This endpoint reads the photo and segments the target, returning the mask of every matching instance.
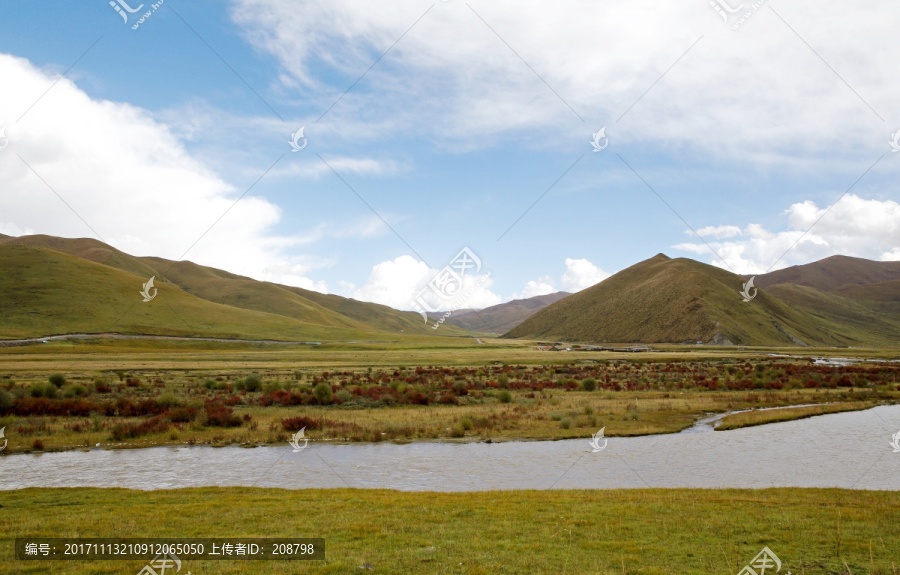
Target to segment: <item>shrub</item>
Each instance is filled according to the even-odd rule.
[[[461,396],[467,395],[468,391],[467,390],[467,383],[464,381],[457,381],[453,384],[453,388],[456,393]]]
[[[238,389],[242,389],[251,392],[259,391],[262,387],[262,379],[259,373],[252,373],[237,384]]]
[[[323,420],[305,416],[299,416],[283,419],[281,422],[282,427],[285,431],[296,432],[304,428],[311,430],[319,429],[323,424]]]
[[[497,380],[498,383],[501,388],[507,388],[509,384],[509,378],[504,374],[505,375],[500,375]]]
[[[510,392],[506,390],[501,390],[497,396],[500,403],[510,403],[512,399]]]
[[[50,399],[57,397],[57,388],[54,384],[47,384],[34,384],[29,390],[29,395],[36,398],[43,397]]]
[[[596,390],[597,386],[597,382],[595,378],[591,377],[588,377],[581,381],[582,386],[585,391],[592,391]]]
[[[63,396],[68,398],[75,397],[80,397],[86,395],[87,391],[83,385],[77,383],[68,386],[63,392]]]
[[[343,390],[338,391],[335,397],[342,403],[349,401],[353,398],[352,393],[345,389],[341,389]]]
[[[319,404],[329,404],[332,400],[332,390],[329,384],[323,382],[316,385],[313,391],[315,397]]]
[[[0,389],[0,413],[5,413],[9,409],[12,404],[12,397],[10,393],[3,389]]]
[[[263,390],[266,392],[282,391],[282,387],[280,383],[276,381],[271,382],[267,383],[263,386]]]
[[[217,383],[214,379],[210,378],[209,378],[204,381],[204,386],[207,390],[211,390],[219,388]]]
[[[571,420],[568,418],[563,418],[560,422],[560,428],[568,430],[571,426]]]
[[[111,439],[115,441],[121,441],[128,438],[135,438],[152,433],[166,432],[169,428],[169,422],[164,419],[162,415],[157,415],[139,423],[123,424],[116,425],[111,432]]]
[[[62,374],[54,374],[48,377],[48,381],[52,384],[58,388],[62,387],[66,382],[66,377]]]
[[[459,425],[463,430],[471,430],[473,427],[473,422],[470,416],[465,416],[460,420]]]
[[[35,450],[42,450],[44,449],[44,445],[43,441],[39,439],[35,439],[33,443],[32,448]]]
[[[241,419],[234,414],[233,408],[224,405],[214,404],[208,404],[206,407],[206,424],[215,427],[237,427],[241,425]]]
[[[197,414],[197,408],[193,407],[180,407],[169,411],[165,414],[169,420],[174,423],[185,423],[193,421]]]
[[[179,402],[178,398],[172,393],[167,393],[159,396],[156,400],[157,405],[166,409],[178,406]]]

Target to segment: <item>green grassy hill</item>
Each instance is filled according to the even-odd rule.
[[[728,343],[751,345],[846,345],[861,341],[884,342],[883,337],[837,324],[796,308],[761,290],[753,301],[743,302],[739,292],[745,279],[725,270],[688,259],[672,259],[661,254],[618,273],[594,286],[546,307],[509,332],[503,337],[593,342],[677,343],[681,342]]]
[[[132,274],[140,279],[138,286],[154,275],[157,286],[168,284],[206,301],[231,307],[282,316],[302,323],[358,332],[384,331],[447,336],[466,334],[462,329],[447,325],[436,331],[429,328],[418,313],[398,311],[385,306],[257,280],[187,261],[173,261],[155,257],[138,257],[127,254],[94,239],[71,239],[42,235],[0,238],[0,247],[24,246],[45,248]],[[48,331],[35,335],[44,335],[60,331]]]
[[[804,265],[793,266],[756,277],[755,284],[764,289],[779,284],[791,284],[811,287],[824,292],[830,292],[843,287],[866,285],[900,280],[900,262],[879,262],[858,258],[837,255]]]
[[[807,286],[788,284],[776,284],[769,289],[768,293],[796,308],[807,312],[829,325],[835,330],[844,332],[851,345],[875,344],[889,346],[897,346],[900,341],[900,314],[894,305],[841,296],[835,293],[828,293]]]
[[[279,315],[237,308],[207,301],[188,293],[169,283],[157,282],[157,296],[149,302],[143,303],[139,291],[148,278],[50,249],[14,244],[0,244],[0,338],[18,338],[75,332],[95,333],[116,332],[128,334],[148,334],[284,340],[310,340],[355,338],[360,336],[361,330],[305,323]]]

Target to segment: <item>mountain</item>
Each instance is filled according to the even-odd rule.
[[[400,311],[384,306],[252,279],[187,261],[172,261],[161,258],[133,256],[93,239],[70,239],[41,235],[0,238],[0,337],[20,337],[79,332],[93,333],[110,331],[172,335],[204,335],[235,338],[296,339],[358,339],[360,334],[382,332],[439,335],[462,335],[463,331],[448,325],[437,334],[426,326],[417,313]],[[144,304],[138,294],[143,283],[153,276],[161,298]]]
[[[783,301],[816,317],[821,320],[867,333],[874,339],[896,344],[900,337],[900,262],[879,262],[844,256],[834,256],[813,263],[787,268],[756,277],[755,283]]]
[[[462,310],[456,311],[447,319],[445,323],[457,326],[468,331],[484,333],[504,333],[512,329],[541,309],[570,295],[569,292],[560,291],[555,293],[516,300],[482,309],[477,311],[473,310]],[[444,314],[433,314],[440,317]]]
[[[811,287],[824,292],[831,292],[856,286],[862,286],[900,280],[900,262],[879,262],[858,258],[838,255],[807,264],[789,267],[762,275],[756,276],[755,284],[764,289],[777,284],[791,284]]]
[[[846,298],[826,302],[813,293],[813,298],[827,308],[842,310],[831,315],[814,313],[813,305],[802,307],[777,296],[789,292],[795,302],[805,290],[816,290],[793,283],[771,293],[760,288],[753,301],[743,302],[739,292],[746,279],[722,269],[684,258],[672,259],[662,253],[609,277],[598,284],[543,308],[503,337],[619,343],[683,343],[701,341],[708,343],[729,343],[747,345],[898,345],[900,331],[893,328],[890,321],[882,321],[875,327],[859,321],[851,322],[853,301]],[[785,276],[794,279],[807,276],[827,277],[824,273],[812,274],[800,270],[799,275]]]

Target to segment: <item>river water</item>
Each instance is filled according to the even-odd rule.
[[[716,488],[822,487],[886,490],[900,490],[900,453],[892,452],[892,435],[900,430],[900,406],[886,406],[864,411],[843,413],[729,431],[712,431],[712,425],[698,426],[688,433],[609,439],[604,450],[594,453],[587,439],[556,441],[518,441],[491,443],[332,444],[315,442],[297,453],[288,445],[251,448],[175,447],[7,455],[0,457],[0,490],[30,487],[121,487],[148,490],[205,486],[252,486],[294,489],[347,487],[392,489],[408,491],[469,491],[531,489],[594,489],[655,487]]]

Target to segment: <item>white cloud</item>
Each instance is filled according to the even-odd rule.
[[[511,300],[524,299],[554,293],[558,291],[555,286],[554,280],[549,276],[543,276],[535,280],[528,281],[522,291],[512,294]]]
[[[235,203],[245,190],[236,189],[191,156],[167,125],[153,119],[145,110],[125,104],[92,99],[68,79],[61,79],[18,123],[16,118],[56,81],[21,58],[0,54],[0,74],[7,88],[0,91],[0,126],[5,126],[10,145],[0,152],[0,181],[4,181],[0,204],[1,232],[10,234],[39,233],[68,237],[96,237],[130,254],[186,259],[252,277],[323,290],[327,287],[296,272],[311,269],[299,256],[287,253],[290,247],[309,242],[307,236],[278,236],[272,232],[282,215],[279,207],[252,192]],[[372,221],[359,223],[368,231],[352,232],[353,223],[344,225],[349,235],[371,235]],[[313,229],[312,236],[326,237],[329,233]]]
[[[231,15],[254,47],[274,55],[282,66],[284,88],[318,100],[324,111],[390,46],[390,52],[329,113],[329,122],[380,125],[365,135],[345,129],[346,138],[375,138],[386,132],[433,136],[435,143],[456,150],[471,146],[490,146],[499,135],[512,132],[545,146],[555,137],[570,139],[576,129],[586,137],[599,126],[617,123],[617,141],[637,140],[671,147],[689,145],[714,155],[726,155],[764,164],[788,160],[802,168],[806,160],[855,162],[859,155],[885,149],[889,130],[868,105],[886,117],[900,88],[890,50],[883,50],[885,38],[893,37],[900,14],[900,3],[877,0],[863,4],[798,0],[779,9],[779,14],[803,34],[803,42],[766,6],[734,33],[706,2],[662,3],[646,0],[603,2],[522,0],[513,9],[505,2],[440,2],[403,35],[430,5],[414,0],[380,2],[376,11],[364,0],[336,0],[298,5],[280,0],[236,0]],[[699,42],[668,73],[664,73],[699,38]],[[589,123],[587,127],[569,110],[568,103]],[[829,64],[823,64],[805,41]]]
[[[281,167],[277,167],[270,172],[269,176],[282,177],[299,177],[316,178],[333,174],[332,169],[342,175],[346,173],[353,173],[359,175],[382,175],[395,172],[398,166],[393,161],[368,158],[342,157],[326,157],[327,164],[316,157],[302,162],[294,162]]]
[[[5,222],[0,222],[0,234],[17,237],[24,235],[33,235],[35,232],[32,230],[27,228],[23,230],[13,223]]]
[[[900,204],[891,200],[864,199],[854,194],[848,194],[831,208],[820,207],[811,201],[796,203],[786,210],[788,229],[775,232],[767,230],[758,224],[749,224],[737,234],[727,236],[731,241],[712,241],[708,244],[718,253],[713,257],[709,248],[703,242],[687,242],[673,247],[705,257],[715,265],[743,274],[756,274],[817,260],[837,254],[880,260],[900,260]],[[737,226],[721,226],[731,228]]]
[[[594,265],[586,259],[573,259],[567,258],[565,262],[567,270],[562,277],[562,282],[563,290],[570,292],[577,292],[592,286],[607,278],[611,275]]]
[[[408,255],[404,255],[391,260],[382,262],[374,266],[366,283],[358,289],[353,289],[349,286],[344,287],[355,299],[383,304],[398,309],[413,309],[411,302],[439,271],[431,268],[426,263]],[[462,307],[478,309],[501,303],[501,298],[489,290],[493,281],[487,274],[473,275],[469,274],[464,277],[463,293],[473,289],[472,295],[461,301]]]
[[[586,259],[579,259],[565,258],[566,270],[560,279],[561,290],[574,293],[592,286],[607,278],[611,275],[598,267]],[[512,294],[511,299],[523,299],[553,293],[559,291],[553,278],[549,276],[543,276],[535,280],[528,281],[522,291]]]

